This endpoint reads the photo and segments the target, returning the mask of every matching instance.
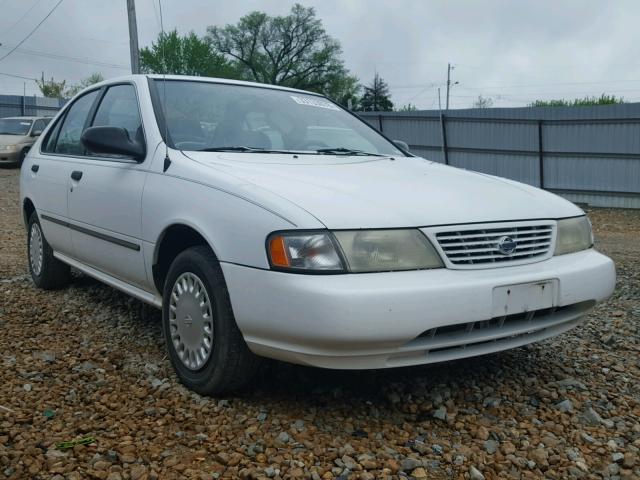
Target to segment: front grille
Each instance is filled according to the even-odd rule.
[[[439,232],[435,235],[439,245],[451,263],[457,265],[468,265],[511,262],[538,258],[547,255],[551,249],[553,236],[553,224],[543,225],[526,225],[492,228],[479,228],[471,230],[445,231]],[[512,252],[504,252],[498,248],[502,240],[504,245],[509,243],[509,239],[516,243]]]
[[[541,335],[545,332],[563,328],[567,325],[571,325],[585,315],[596,304],[591,300],[566,306],[548,308],[493,318],[487,320],[461,323],[436,327],[427,330],[404,346],[404,350],[421,350],[429,356],[451,354],[455,351],[477,349],[490,344],[519,342],[522,338],[522,344],[529,342],[524,339]]]

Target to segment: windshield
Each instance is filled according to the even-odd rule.
[[[323,97],[302,93],[265,88],[193,81],[157,80],[156,84],[160,100],[166,102],[165,113],[169,136],[176,148],[183,150],[207,150],[300,152],[318,154],[354,154],[403,155],[395,146],[367,125],[349,113]]]
[[[32,120],[16,119],[8,119],[0,119],[0,134],[18,135],[22,136],[27,135],[32,124]]]

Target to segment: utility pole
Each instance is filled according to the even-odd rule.
[[[460,82],[451,82],[451,71],[456,67],[448,63],[447,72],[446,94],[446,107],[445,109],[448,113],[449,107],[450,90],[451,86],[458,84]]]
[[[140,73],[139,51],[138,44],[138,37],[136,17],[135,6],[135,0],[127,0],[127,6],[128,20],[130,43],[131,71],[134,75]]]

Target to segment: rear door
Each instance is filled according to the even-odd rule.
[[[141,199],[147,173],[146,162],[141,162],[122,156],[85,153],[74,165],[69,196],[69,216],[72,226],[71,234],[75,258],[92,267],[139,287],[146,288],[148,284],[142,249],[141,232]],[[132,83],[110,85],[105,89],[93,116],[90,126],[114,126],[126,129],[131,139],[136,137],[144,141],[144,133],[136,90]]]
[[[57,120],[55,125],[49,131],[42,144],[39,152],[33,152],[28,163],[22,167],[28,169],[25,179],[29,184],[28,191],[32,193],[33,200],[40,220],[45,238],[55,251],[68,255],[73,255],[70,232],[68,225],[68,212],[67,197],[70,186],[70,177],[75,156],[82,153],[84,149],[81,144],[80,138],[92,107],[98,96],[98,90],[94,90],[76,99]]]

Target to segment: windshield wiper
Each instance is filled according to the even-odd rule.
[[[267,149],[258,147],[238,146],[225,146],[221,147],[209,147],[201,149],[195,150],[201,152],[246,152],[253,153],[251,152],[260,153],[297,153],[287,150]]]
[[[317,149],[316,152],[322,154],[352,155],[357,156],[357,155],[366,156],[386,156],[384,155],[375,153],[367,152],[360,150],[352,149],[341,147],[336,147],[332,148],[327,148]]]

